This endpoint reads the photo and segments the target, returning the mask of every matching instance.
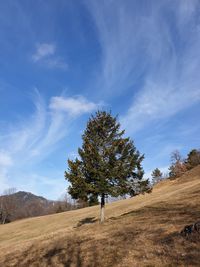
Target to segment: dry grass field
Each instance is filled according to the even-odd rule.
[[[99,214],[99,207],[93,207],[52,215],[27,219],[0,226],[0,266],[20,266],[24,267],[35,266],[41,267],[48,266],[83,267],[110,267],[115,266],[120,267],[149,266],[200,266],[200,238],[197,234],[186,238],[182,237],[179,233],[183,226],[194,222],[200,218],[200,165],[178,179],[173,181],[167,180],[162,182],[155,187],[152,193],[143,195],[130,199],[120,201],[106,205],[106,221],[104,225],[100,225],[98,220]]]

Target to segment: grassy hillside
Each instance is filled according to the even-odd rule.
[[[164,181],[156,186],[151,194],[147,194],[130,199],[119,201],[106,206],[106,221],[104,225],[99,225],[98,219],[99,213],[99,207],[93,207],[52,215],[27,219],[0,226],[0,266],[42,266],[89,267],[109,267],[116,266],[120,267],[139,266],[200,266],[200,237],[194,237],[187,239],[181,237],[179,233],[183,226],[196,220],[200,219],[200,165],[178,179],[173,181]]]
[[[67,203],[63,200],[57,201],[48,200],[43,197],[35,195],[29,192],[21,191],[17,192],[13,192],[15,193],[8,192],[0,197],[0,208],[2,204],[2,209],[4,212],[4,216],[2,216],[1,221],[2,222],[6,216],[7,221],[11,222],[20,219],[46,215],[49,214],[54,214],[58,211],[60,210],[65,211],[74,209],[74,208],[73,204]]]

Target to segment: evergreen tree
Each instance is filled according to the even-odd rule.
[[[161,171],[157,168],[153,170],[151,175],[152,177],[152,181],[153,185],[154,185],[160,181],[161,181],[163,175]]]
[[[194,149],[190,151],[185,162],[187,169],[189,170],[200,164],[200,150]]]
[[[113,197],[121,196],[128,194],[132,196],[137,194],[140,189],[144,192],[149,190],[149,186],[148,181],[142,181],[143,169],[141,163],[145,155],[141,155],[134,145],[130,138],[123,137],[125,132],[124,130],[120,130],[120,125],[117,121],[117,118],[104,111],[98,111],[94,116],[92,115],[87,124],[86,129],[82,137],[83,141],[82,148],[78,148],[79,157],[74,160],[68,160],[68,171],[65,172],[65,178],[72,184],[69,188],[69,192],[73,198],[87,201],[90,203],[97,203],[99,196],[101,200],[101,222],[104,222],[104,215],[105,197],[109,195]]]

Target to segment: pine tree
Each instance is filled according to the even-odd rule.
[[[151,175],[152,177],[152,181],[153,185],[154,185],[160,181],[161,181],[163,174],[158,168],[157,168],[153,170]]]
[[[125,132],[124,130],[120,130],[120,125],[117,121],[117,117],[112,117],[111,113],[108,113],[104,111],[97,111],[94,117],[93,114],[89,120],[85,131],[82,137],[83,141],[82,148],[78,148],[79,157],[74,160],[68,160],[68,171],[65,172],[65,178],[72,184],[69,188],[69,192],[74,199],[81,199],[89,202],[96,203],[99,197],[101,200],[101,222],[104,222],[104,214],[105,200],[106,196],[118,197],[127,194],[132,196],[138,194],[139,189],[144,192],[149,190],[148,181],[143,181],[143,170],[141,163],[145,155],[141,155],[134,145],[130,138],[123,137]]]
[[[187,169],[189,170],[200,164],[200,150],[194,149],[190,151],[185,162],[186,166]]]

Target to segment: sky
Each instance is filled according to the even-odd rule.
[[[166,174],[170,161],[170,153],[178,149],[184,158],[191,149],[200,147],[200,0],[186,0],[146,1],[140,0],[70,0],[44,1],[8,0],[0,2],[0,193],[11,187],[41,195],[49,199],[57,199],[66,191],[68,184],[64,177],[64,172],[67,168],[67,158],[74,159],[77,155],[77,150],[82,144],[81,136],[91,114],[98,110],[112,111],[113,116],[118,115],[118,119],[126,133],[134,142],[136,147],[145,157],[143,164],[146,177],[150,177],[152,170],[158,167]]]

